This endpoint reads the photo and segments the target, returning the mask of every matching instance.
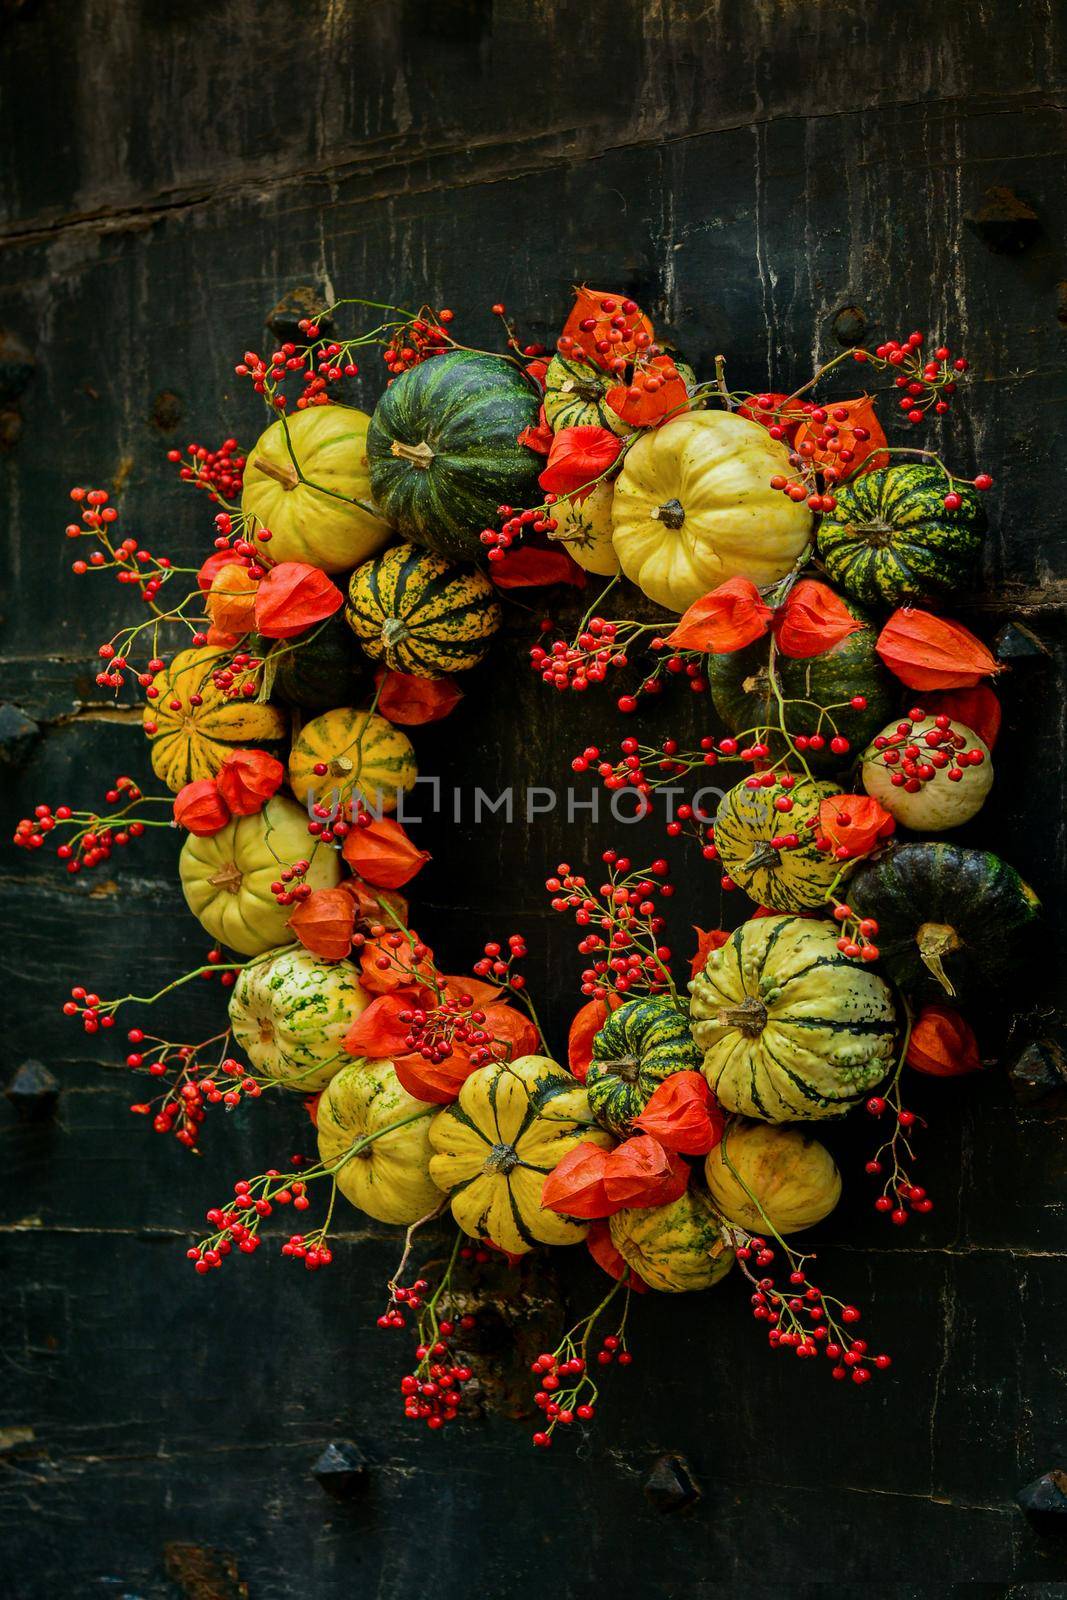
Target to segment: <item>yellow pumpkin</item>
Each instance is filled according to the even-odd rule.
[[[312,793],[321,804],[347,806],[354,792],[360,794],[371,811],[395,811],[398,792],[408,792],[418,779],[413,749],[406,735],[381,716],[349,708],[340,708],[326,712],[307,723],[293,744],[289,762],[289,784],[296,798],[305,803]],[[316,767],[325,767],[325,772],[316,772]]]
[[[676,1201],[662,1207],[621,1210],[609,1219],[610,1239],[631,1268],[653,1289],[672,1293],[696,1291],[710,1287],[724,1277],[734,1262],[734,1252],[729,1246],[719,1218],[706,1195],[691,1185]]]
[[[790,572],[810,541],[813,516],[804,502],[797,503],[769,486],[771,476],[790,473],[786,448],[757,423],[726,411],[691,412],[644,433],[628,452],[613,495],[614,547],[624,573],[652,600],[678,614],[728,578],[744,575],[761,588],[775,583]]]
[[[342,876],[338,853],[324,846],[315,847],[308,833],[306,811],[287,798],[276,794],[258,814],[233,818],[221,831],[209,836],[189,835],[182,849],[178,868],[187,904],[210,935],[229,948],[249,957],[293,940],[288,924],[290,908],[278,905],[270,889],[281,868],[301,859],[311,862],[305,880],[313,889],[335,887]]]
[[[342,1068],[328,1083],[317,1108],[317,1134],[319,1159],[328,1167],[342,1161],[335,1174],[338,1187],[353,1206],[380,1222],[406,1226],[432,1213],[443,1197],[429,1175],[431,1150],[427,1134],[437,1107],[415,1099],[399,1082],[392,1062],[385,1060],[357,1060]],[[348,1160],[343,1157],[358,1144]]]
[[[155,773],[175,794],[189,782],[215,776],[228,752],[236,745],[260,745],[283,737],[287,728],[286,713],[274,706],[229,698],[213,684],[212,673],[228,652],[215,649],[190,649],[179,653],[152,681],[151,688],[157,691],[147,702],[143,716],[144,731],[151,742],[150,756]]]
[[[784,913],[812,910],[824,905],[828,891],[843,872],[843,866],[830,851],[817,849],[818,828],[807,825],[817,821],[821,800],[842,793],[836,784],[799,779],[789,793],[793,801],[792,810],[784,814],[775,809],[775,799],[786,792],[779,789],[748,789],[744,779],[727,792],[715,816],[714,839],[724,871],[756,903]],[[800,842],[795,847],[777,846],[771,841],[795,834]]]
[[[312,406],[271,424],[250,451],[244,475],[242,510],[255,525],[270,530],[271,540],[264,547],[272,562],[301,561],[331,573],[350,570],[378,551],[391,538],[391,527],[372,505],[366,445],[369,416],[358,409],[338,405]]]
[[[865,751],[861,773],[864,787],[903,826],[922,833],[943,832],[969,821],[981,808],[992,786],[994,773],[989,751],[982,739],[966,726],[953,720],[942,733],[932,717],[915,722],[906,738],[900,738],[897,722],[886,726],[880,736],[892,741],[890,748],[896,752],[897,760],[886,765],[886,750],[877,750],[873,744]],[[962,747],[948,746],[945,753],[951,755],[955,748],[980,752],[983,758],[979,764],[960,767],[951,759],[943,766],[930,766],[932,776],[912,793],[901,783],[893,785],[893,774],[904,776],[903,748],[913,743],[921,750],[915,764],[925,766],[938,748],[927,745],[926,736],[933,731],[963,740]],[[949,777],[953,769],[963,773],[955,782]]]
[[[711,1200],[725,1220],[757,1236],[772,1231],[784,1236],[809,1227],[824,1219],[837,1205],[842,1189],[841,1177],[833,1158],[824,1145],[798,1129],[736,1119],[729,1121],[722,1141],[706,1156],[705,1175]]]
[[[259,1075],[281,1083],[294,1092],[305,1094],[319,1092],[351,1057],[344,1050],[345,1033],[370,1002],[359,982],[358,968],[350,961],[326,961],[296,943],[280,949],[271,949],[245,965],[230,995],[229,1016],[234,1038]]]
[[[550,537],[564,548],[582,568],[597,575],[610,576],[619,571],[619,560],[613,545],[612,504],[613,486],[607,481],[598,484],[582,502],[575,499],[561,499],[552,507],[552,515],[560,526]]]
[[[514,1255],[524,1253],[538,1242],[560,1246],[582,1241],[589,1225],[540,1207],[545,1178],[563,1157],[584,1141],[607,1148],[612,1138],[597,1126],[584,1088],[556,1062],[542,1056],[524,1056],[511,1063],[493,1064],[478,1069],[465,1080],[457,1101],[440,1112],[429,1129],[434,1152],[429,1171],[439,1187],[450,1194],[453,1217],[467,1235],[488,1240]]]

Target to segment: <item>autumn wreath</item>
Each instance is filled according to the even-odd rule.
[[[164,1003],[184,984],[207,977],[228,992],[228,1019],[212,1038],[192,1044],[129,1028],[126,1066],[150,1088],[130,1109],[192,1150],[211,1106],[237,1107],[275,1090],[301,1097],[317,1130],[318,1153],[236,1183],[188,1254],[198,1276],[259,1248],[267,1221],[289,1215],[281,1252],[313,1270],[329,1266],[336,1196],[407,1235],[378,1326],[415,1331],[415,1365],[399,1382],[405,1414],[435,1430],[457,1415],[479,1360],[477,1273],[490,1259],[583,1242],[609,1281],[593,1310],[533,1362],[538,1445],[593,1417],[604,1368],[629,1365],[630,1295],[707,1289],[737,1266],[770,1343],[859,1386],[891,1362],[858,1334],[859,1310],[820,1289],[793,1237],[823,1220],[840,1199],[841,1172],[810,1126],[862,1107],[888,1131],[867,1163],[877,1209],[899,1226],[934,1205],[913,1174],[916,1114],[903,1103],[903,1068],[949,1076],[981,1066],[966,1005],[1018,959],[1038,901],[1012,868],[985,849],[945,840],[980,810],[992,784],[1000,663],[971,631],[930,607],[967,581],[981,548],[988,474],[960,478],[929,448],[888,443],[875,394],[823,400],[835,368],[857,366],[913,429],[948,411],[967,362],[919,334],[841,353],[790,394],[731,390],[722,358],[701,378],[630,298],[581,288],[553,351],[521,340],[502,305],[503,350],[472,350],[455,337],[452,313],[340,301],[265,358],[250,350],[237,365],[272,417],[254,448],[190,446],[170,458],[216,508],[214,551],[193,570],[121,537],[108,492],[74,488],[76,572],[110,571],[146,611],[99,648],[101,689],[141,691],[148,757],[163,794],[124,774],[99,812],[43,804],[19,824],[15,843],[34,851],[51,842],[71,875],[99,867],[152,826],[178,830],[183,894],[212,942],[204,961],[153,996],[101,997],[79,984],[63,1007],[91,1035],[114,1028],[119,1009]],[[544,1035],[522,973],[523,938],[489,940],[472,973],[455,975],[413,928],[405,892],[429,858],[404,826],[404,803],[418,782],[418,728],[447,716],[461,699],[456,679],[491,650],[512,593],[603,584],[569,637],[542,613],[529,662],[550,690],[584,692],[617,678],[623,714],[682,685],[714,708],[695,746],[666,735],[581,750],[569,765],[661,820],[749,904],[733,928],[701,929],[683,980],[667,940],[671,865],[607,849],[593,878],[564,862],[546,880],[552,906],[579,927],[581,1001],[562,1052]],[[383,353],[387,385],[370,417],[341,399],[366,349]],[[429,1277],[411,1268],[418,1229],[451,1216],[455,1232]],[[333,330],[355,308],[374,325],[348,338]],[[644,594],[634,619],[617,611],[631,584]]]

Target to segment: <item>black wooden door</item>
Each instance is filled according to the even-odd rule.
[[[703,368],[723,351],[739,384],[788,390],[859,321],[876,336],[929,327],[966,349],[978,378],[951,434],[954,450],[997,477],[981,594],[958,610],[985,633],[1021,617],[1044,648],[1014,665],[996,797],[982,824],[1049,904],[1041,998],[1051,1005],[1063,952],[1062,617],[1067,568],[1059,439],[1065,397],[1064,10],[1051,4],[747,0],[429,0],[339,5],[330,0],[7,0],[0,9],[3,87],[0,240],[6,600],[0,687],[4,716],[9,822],[38,800],[91,802],[114,773],[146,770],[137,711],[116,708],[94,686],[94,648],[122,591],[73,579],[62,539],[70,483],[101,481],[120,492],[127,525],[149,545],[199,559],[210,537],[204,513],[165,467],[166,448],[253,430],[259,417],[231,369],[291,287],[457,307],[475,344],[491,338],[490,302],[522,308],[530,336],[552,338],[576,281],[627,289]],[[333,1269],[313,1277],[266,1253],[211,1282],[195,1280],[182,1254],[204,1211],[233,1181],[308,1139],[298,1111],[274,1104],[229,1118],[194,1159],[132,1119],[119,1050],[89,1048],[58,1012],[69,983],[148,993],[202,950],[175,883],[175,840],[163,834],[107,878],[66,879],[9,850],[3,871],[6,1073],[37,1057],[62,1080],[55,1117],[31,1122],[4,1106],[2,1510],[7,1592],[19,1596],[441,1595],[696,1596],[854,1592],[881,1582],[903,1597],[982,1580],[1012,1592],[1063,1593],[1064,1547],[1030,1525],[1012,1502],[1019,1485],[1064,1461],[1062,1106],[1017,1101],[1003,1066],[964,1083],[920,1086],[933,1216],[899,1233],[877,1222],[857,1172],[865,1129],[838,1138],[853,1177],[821,1247],[839,1290],[863,1301],[896,1360],[892,1375],[860,1395],[765,1350],[735,1284],[682,1302],[649,1296],[636,1312],[637,1367],[614,1381],[589,1445],[538,1456],[514,1413],[526,1386],[516,1367],[480,1417],[439,1438],[407,1431],[395,1389],[404,1356],[374,1325],[396,1239],[352,1213]],[[421,931],[460,968],[497,932],[528,935],[531,980],[560,1049],[578,964],[571,935],[544,909],[543,867],[594,860],[605,831],[550,815],[531,828],[429,829],[437,859],[419,883]],[[530,629],[518,615],[507,647],[452,722],[419,745],[424,765],[486,787],[558,778],[604,713],[545,693],[523,664]],[[592,1296],[591,1267],[577,1254],[518,1276],[532,1338]],[[366,1491],[346,1505],[325,1498],[308,1469],[330,1438],[355,1440],[370,1462]],[[681,1454],[704,1494],[686,1514],[666,1519],[642,1494],[654,1460]],[[709,874],[678,897],[678,927],[716,925],[721,908]],[[997,995],[1002,1017],[1031,1000]]]

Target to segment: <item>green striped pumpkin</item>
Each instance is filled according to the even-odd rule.
[[[639,1115],[660,1083],[676,1072],[700,1070],[701,1052],[694,1044],[687,1021],[670,999],[659,997],[643,997],[630,1000],[613,1012],[592,1041],[592,1061],[585,1081],[591,1107],[599,1123],[617,1136],[627,1137],[634,1118]]]
[[[543,461],[518,440],[518,434],[538,421],[539,401],[532,387],[515,365],[499,356],[451,350],[419,364],[392,381],[376,407],[368,434],[367,448],[374,501],[404,537],[447,557],[470,558],[483,554],[481,531],[497,525],[500,504],[522,507],[541,502],[537,479]]]
[[[822,518],[817,535],[818,553],[831,579],[861,603],[895,605],[953,589],[966,579],[981,545],[985,519],[979,494],[964,484],[952,483],[951,488],[962,497],[962,504],[956,512],[945,510],[944,499],[949,486],[942,468],[929,464],[893,466],[864,474],[835,490],[836,509]]]
[[[815,1120],[844,1114],[882,1080],[892,1063],[897,1029],[893,995],[887,984],[867,966],[837,950],[837,925],[818,919],[776,916],[749,920],[734,931],[723,946],[709,955],[705,970],[690,983],[694,1038],[704,1053],[702,1071],[725,1109],[768,1122]]]
[[[550,362],[545,375],[544,407],[546,420],[555,432],[573,426],[599,426],[624,437],[633,431],[607,403],[606,397],[609,390],[618,386],[619,379],[588,362],[578,362],[557,353]]]
[[[513,1254],[522,1254],[538,1243],[564,1245],[582,1241],[588,1224],[541,1207],[544,1180],[562,1158],[584,1142],[606,1147],[612,1140],[595,1125],[586,1091],[569,1072],[545,1056],[524,1056],[511,1063],[496,1063],[477,1069],[465,1080],[457,1100],[438,1113],[429,1129],[429,1138],[435,1152],[428,1168],[435,1183],[450,1196],[452,1213],[459,1227],[471,1237],[486,1239]]]
[[[697,1291],[710,1287],[724,1277],[735,1260],[721,1221],[706,1194],[691,1185],[677,1200],[663,1207],[621,1210],[610,1217],[609,1228],[612,1242],[634,1272],[653,1289],[670,1293]]]
[[[837,784],[800,778],[790,792],[794,808],[784,815],[775,809],[774,799],[785,792],[779,789],[749,789],[743,780],[727,792],[716,813],[713,838],[725,873],[757,904],[779,912],[811,911],[825,904],[828,891],[842,869],[832,852],[817,849],[819,807],[823,799],[842,793]],[[800,842],[795,848],[775,848],[772,839],[793,833],[797,834]]]
[[[849,885],[849,903],[860,917],[873,917],[879,924],[878,945],[882,962],[891,978],[905,990],[935,997],[989,998],[998,994],[1023,952],[1020,938],[1041,912],[1039,899],[1014,869],[993,853],[946,842],[915,841],[896,846],[878,860],[862,866]]]
[[[349,625],[373,661],[381,660],[392,670],[427,678],[470,669],[482,659],[502,617],[493,584],[478,570],[456,565],[406,542],[364,564],[352,575],[345,614]]]
[[[268,951],[244,966],[234,987],[229,1004],[229,1016],[234,1038],[259,1076],[277,1080],[291,1090],[306,1094],[320,1091],[350,1058],[343,1047],[345,1034],[370,1001],[358,982],[358,970],[351,961],[327,962],[297,944]]]
[[[821,733],[827,742],[822,752],[808,751],[809,764],[824,766],[851,759],[866,746],[892,714],[896,701],[897,683],[876,655],[877,631],[863,608],[844,600],[848,612],[865,625],[831,649],[802,660],[775,653],[775,673],[785,702],[784,727],[790,735]],[[715,709],[731,733],[759,729],[768,731],[767,741],[776,757],[781,754],[785,742],[773,731],[781,726],[779,707],[769,675],[769,640],[763,639],[740,650],[708,657],[707,673]],[[828,747],[835,732],[850,740],[850,754],[837,758]],[[868,700],[866,710],[851,709],[849,699],[860,694]]]

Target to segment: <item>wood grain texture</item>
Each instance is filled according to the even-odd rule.
[[[926,326],[967,351],[975,381],[945,437],[953,456],[995,474],[982,586],[958,608],[981,631],[1023,614],[1053,654],[1004,682],[1006,722],[994,801],[964,839],[994,838],[1050,905],[1033,992],[1062,1001],[1067,550],[1057,438],[1066,398],[1064,15],[1051,0],[904,0],[874,8],[857,0],[585,0],[416,0],[352,6],[333,0],[10,0],[0,11],[0,322],[33,350],[38,370],[19,402],[22,437],[0,457],[5,523],[0,699],[20,705],[45,731],[4,794],[4,832],[37,799],[93,801],[109,774],[149,771],[138,718],[106,703],[92,679],[105,606],[129,617],[135,605],[105,578],[74,580],[61,534],[71,482],[121,485],[124,523],[150,546],[198,561],[211,542],[208,509],[176,484],[162,454],[174,442],[253,436],[261,418],[231,368],[292,286],[453,305],[472,344],[492,338],[491,301],[521,308],[530,337],[552,338],[577,280],[631,291],[702,368],[721,350],[738,386],[787,388],[835,350],[834,315],[858,305],[879,338]],[[0,863],[7,1072],[33,1054],[64,1083],[56,1123],[29,1127],[0,1101],[4,1169],[0,1541],[15,1600],[92,1596],[403,1596],[429,1583],[443,1600],[545,1589],[578,1600],[612,1589],[626,1600],[854,1596],[932,1600],[982,1582],[984,1595],[1061,1596],[1066,1548],[1035,1533],[1012,1504],[1019,1485],[1063,1461],[1063,1106],[1017,1107],[1002,1073],[915,1087],[935,1211],[922,1228],[883,1229],[867,1208],[864,1118],[832,1132],[847,1200],[819,1235],[822,1275],[867,1308],[872,1337],[895,1353],[894,1373],[859,1396],[764,1350],[737,1283],[680,1304],[650,1296],[636,1310],[637,1368],[612,1382],[588,1445],[535,1455],[527,1429],[492,1408],[438,1439],[407,1432],[396,1391],[408,1348],[373,1327],[397,1238],[350,1213],[332,1271],[312,1277],[265,1251],[203,1284],[182,1257],[201,1215],[236,1179],[311,1142],[300,1108],[277,1101],[219,1120],[195,1160],[133,1121],[119,1047],[94,1049],[57,1012],[68,983],[90,976],[100,993],[153,988],[204,948],[175,883],[176,839],[160,835],[102,879],[70,880],[9,849]],[[579,966],[571,931],[544,908],[543,873],[561,859],[589,864],[612,838],[659,854],[658,828],[621,828],[563,809],[524,826],[432,819],[417,831],[435,857],[417,885],[420,930],[456,969],[513,927],[528,936],[530,981],[561,1050]],[[623,719],[599,703],[550,696],[522,665],[537,616],[517,611],[450,724],[418,735],[420,766],[470,789],[567,781],[571,755]],[[994,254],[969,223],[991,186],[1008,185],[1038,213],[1038,236],[1023,254]],[[328,1438],[353,1437],[371,1462],[369,1493],[347,1508],[325,1499],[308,1470]],[[640,1490],[656,1455],[686,1455],[705,1498],[666,1528]],[[596,1275],[577,1251],[561,1255],[539,1316],[560,1321],[591,1303]],[[739,914],[705,876],[686,872],[673,939]],[[708,708],[692,695],[650,715],[648,729],[702,734]],[[168,1014],[175,1028],[218,1016],[219,993],[206,987]],[[1017,996],[991,995],[987,1037],[996,1040]],[[381,380],[370,362],[350,398],[372,404]]]

